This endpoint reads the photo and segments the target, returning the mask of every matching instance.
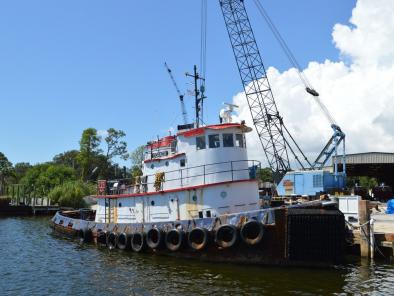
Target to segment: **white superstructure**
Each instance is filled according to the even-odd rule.
[[[225,123],[216,125],[210,125],[197,128],[180,129],[177,135],[165,137],[154,142],[150,142],[145,146],[142,170],[144,175],[133,181],[132,186],[119,182],[113,189],[109,188],[104,181],[100,181],[99,186],[101,192],[99,196],[96,217],[96,222],[103,223],[150,223],[181,220],[188,220],[196,218],[214,217],[225,214],[255,210],[259,208],[258,183],[256,176],[260,162],[248,160],[246,143],[244,134],[252,129],[240,123]]]

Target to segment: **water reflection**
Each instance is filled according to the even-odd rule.
[[[0,219],[0,240],[1,244],[0,285],[3,295],[143,295],[259,295],[265,294],[274,295],[292,294],[297,295],[321,295],[334,294],[338,295],[355,294],[392,294],[394,266],[385,264],[371,264],[365,261],[355,264],[329,269],[314,269],[259,267],[212,263],[115,251],[110,252],[105,249],[98,249],[93,246],[82,246],[72,241],[60,238],[52,235],[45,218],[41,219],[32,218],[18,219]]]

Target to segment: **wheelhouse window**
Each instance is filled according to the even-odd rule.
[[[243,134],[237,134],[235,135],[236,139],[236,147],[244,148],[245,147],[245,143]]]
[[[196,137],[196,146],[197,150],[201,150],[206,148],[206,143],[205,136],[198,136],[200,137]]]
[[[220,146],[220,139],[219,134],[208,135],[209,141],[209,148],[219,148]]]
[[[224,133],[223,136],[223,147],[234,147],[234,143],[233,134]]]

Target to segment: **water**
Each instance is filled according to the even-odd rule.
[[[48,218],[6,218],[0,220],[0,295],[117,295],[282,295],[286,294],[301,295],[344,295],[348,294],[369,295],[394,295],[394,266],[383,262],[376,264],[361,262],[329,269],[313,269],[258,267],[211,263],[116,251],[109,251],[91,246],[80,246],[75,242],[54,236],[48,225]]]

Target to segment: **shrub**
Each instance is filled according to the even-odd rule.
[[[48,196],[51,201],[59,204],[59,206],[78,208],[86,207],[86,204],[83,198],[88,195],[92,194],[94,189],[88,184],[84,183],[80,181],[75,181],[73,182],[68,182],[61,185],[56,186],[49,192]]]

